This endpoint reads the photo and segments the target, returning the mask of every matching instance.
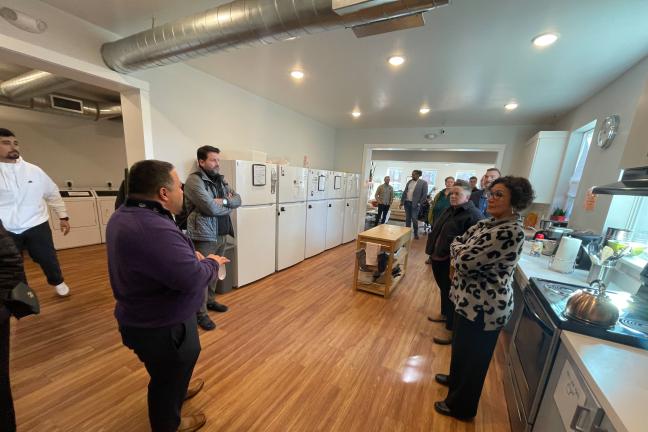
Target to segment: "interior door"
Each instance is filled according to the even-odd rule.
[[[318,254],[324,251],[325,247],[326,220],[327,212],[327,201],[307,202],[306,231],[305,256],[307,258]]]
[[[306,225],[307,211],[305,201],[301,203],[279,204],[277,214],[277,244],[276,269],[281,270],[296,264],[304,260],[305,256]]]
[[[235,226],[237,250],[237,271],[238,279],[237,286],[242,286],[267,276],[275,271],[275,259],[276,249],[275,245],[276,223],[276,204],[270,205],[238,208],[233,219]]]
[[[343,243],[349,242],[355,239],[357,235],[358,231],[358,207],[359,199],[346,199],[345,202],[344,212],[343,233],[343,237],[342,239]]]
[[[343,224],[344,218],[345,200],[341,199],[336,199],[334,200],[329,200],[327,206],[326,233],[325,248],[329,249],[339,245],[342,243],[343,233]]]

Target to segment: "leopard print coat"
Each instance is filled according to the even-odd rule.
[[[496,330],[506,325],[513,311],[513,294],[511,286],[512,275],[522,251],[524,235],[519,217],[515,215],[505,220],[485,219],[470,228],[451,244],[451,255],[454,261],[455,271],[449,296],[455,305],[457,313],[472,321],[476,319],[478,313],[483,310],[484,320],[484,330]]]

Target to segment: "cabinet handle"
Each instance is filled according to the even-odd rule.
[[[280,211],[281,210],[283,212],[285,212],[285,207],[281,207]]]
[[[308,208],[311,209],[312,209],[312,205],[308,205]]]
[[[328,204],[329,209],[331,207],[333,206],[330,204]]]
[[[580,421],[581,417],[583,413],[589,413],[590,409],[586,408],[578,404],[570,423],[570,429],[574,431],[581,432],[587,432],[582,428],[578,425]]]

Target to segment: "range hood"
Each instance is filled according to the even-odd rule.
[[[597,194],[620,195],[643,196],[648,196],[648,166],[625,169],[619,182],[601,186],[594,187],[592,193]]]

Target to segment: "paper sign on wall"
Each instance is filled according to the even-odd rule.
[[[262,164],[253,164],[252,167],[253,172],[252,173],[252,182],[253,186],[266,186],[266,166]]]

